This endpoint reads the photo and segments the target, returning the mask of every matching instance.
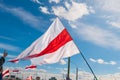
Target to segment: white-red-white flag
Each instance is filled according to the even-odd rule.
[[[29,65],[31,66],[26,66],[25,69],[32,69],[32,70],[37,68],[37,66],[35,65]]]
[[[34,42],[15,59],[13,61],[15,60],[16,61],[20,59],[30,59],[32,63],[33,64],[37,65],[46,64],[50,64],[58,62],[63,58],[66,58],[74,55],[80,53],[78,49],[73,41],[72,37],[70,35],[66,29],[57,17],[54,22],[51,25],[47,31],[39,38]]]
[[[3,77],[4,77],[8,75],[10,75],[10,73],[9,69],[7,69],[3,71],[2,76]]]

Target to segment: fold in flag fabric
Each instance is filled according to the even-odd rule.
[[[35,41],[25,50],[15,59],[10,61],[18,61],[20,59],[30,59],[32,64],[37,65],[46,64],[50,64],[58,62],[63,58],[66,58],[74,55],[80,53],[79,49],[77,47],[73,41],[72,37],[70,35],[66,29],[58,18],[57,17],[45,33],[39,38]]]
[[[29,65],[31,66],[26,66],[25,69],[36,69],[38,67],[35,65]]]
[[[7,69],[3,71],[2,76],[3,77],[4,77],[8,75],[10,75],[10,73],[9,69]]]

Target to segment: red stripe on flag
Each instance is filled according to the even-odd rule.
[[[16,63],[20,60],[17,59],[13,59],[15,60],[9,60],[9,62]]]
[[[9,73],[9,70],[5,70],[7,71],[3,72],[2,77],[5,77],[3,76]]]
[[[32,65],[28,66],[24,69],[30,69],[28,68],[32,69],[38,67],[35,65]]]
[[[47,54],[49,54],[57,50],[68,42],[72,40],[71,36],[70,35],[66,29],[64,29],[54,40],[53,38],[53,42],[52,40],[49,44],[44,50],[37,54],[31,55],[24,58],[27,59],[28,59],[41,56]]]

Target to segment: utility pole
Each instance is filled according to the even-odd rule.
[[[78,80],[78,68],[76,68],[76,80]]]

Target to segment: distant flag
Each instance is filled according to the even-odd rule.
[[[72,37],[70,35],[66,29],[57,17],[54,22],[51,25],[47,31],[39,38],[34,42],[15,59],[13,60],[11,60],[11,62],[14,61],[18,61],[20,59],[30,59],[32,63],[33,64],[37,65],[46,64],[50,64],[58,62],[63,58],[66,58],[74,55],[80,53],[78,49],[73,41]]]
[[[9,69],[7,69],[3,71],[2,76],[3,77],[4,77],[8,75],[10,75],[10,73]]]
[[[38,67],[35,65],[29,65],[31,66],[26,66],[25,69],[36,69]]]
[[[19,72],[19,70],[18,69],[14,69],[14,70],[11,71],[13,72]]]

